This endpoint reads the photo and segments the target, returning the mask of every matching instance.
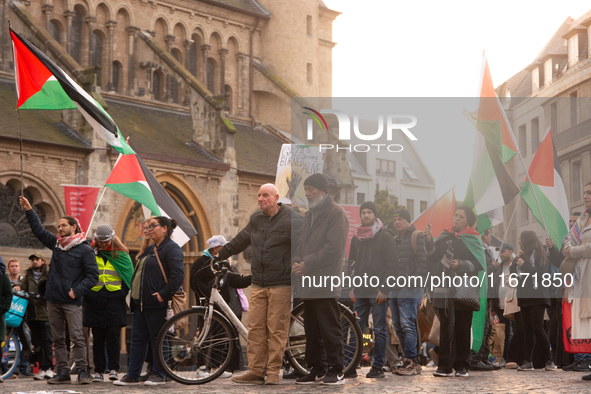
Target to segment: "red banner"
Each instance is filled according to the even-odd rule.
[[[571,334],[572,325],[571,312],[571,308],[572,304],[567,302],[563,301],[562,316],[563,314],[563,336],[564,350],[569,353],[591,353],[591,339],[572,339]]]
[[[359,210],[360,206],[356,205],[341,205],[347,214],[349,222],[349,229],[346,247],[346,255],[348,259],[350,249],[351,239],[355,236],[357,227],[361,225],[360,212]]]
[[[100,187],[96,186],[70,185],[63,185],[66,209],[66,214],[77,218],[80,223],[81,229],[86,232],[90,223]]]

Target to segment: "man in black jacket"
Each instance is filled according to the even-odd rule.
[[[57,372],[56,376],[48,380],[48,384],[70,383],[71,379],[69,373],[67,354],[65,328],[67,322],[70,336],[70,340],[73,344],[73,355],[78,371],[78,384],[91,384],[91,376],[87,370],[88,362],[86,355],[86,345],[82,329],[82,311],[83,295],[98,282],[99,275],[94,252],[80,228],[76,219],[68,216],[61,218],[58,222],[58,236],[53,234],[44,228],[35,212],[26,198],[20,196],[20,204],[26,211],[26,216],[32,231],[39,241],[53,251],[45,293],[45,298],[47,302],[47,311],[53,338]]]
[[[304,181],[304,187],[310,210],[306,214],[302,232],[293,260],[292,270],[298,281],[300,295],[304,300],[304,325],[306,336],[306,350],[305,357],[307,365],[312,370],[309,374],[296,380],[296,384],[314,384],[320,382],[329,385],[344,385],[343,367],[345,362],[340,321],[340,312],[337,300],[340,296],[340,286],[332,287],[330,282],[321,287],[304,286],[306,277],[310,280],[321,280],[326,277],[341,277],[349,226],[348,218],[343,208],[334,202],[328,193],[328,181],[323,174],[313,174]]]
[[[377,216],[377,207],[372,201],[366,201],[360,207],[361,225],[357,228],[356,235],[351,241],[349,260],[354,260],[354,276],[362,277],[366,275],[369,277],[376,276],[383,285],[389,276],[393,276],[398,262],[396,246],[394,239]],[[372,313],[375,340],[373,352],[372,368],[365,377],[370,378],[384,378],[383,368],[388,340],[387,329],[387,314],[389,289],[357,287],[348,295],[354,303],[354,309],[357,314],[360,327],[362,331],[367,327],[370,309]]]
[[[424,292],[423,283],[428,269],[424,235],[416,229],[411,220],[410,213],[405,209],[398,209],[394,215],[394,225],[398,233],[394,239],[398,250],[398,257],[399,261],[397,275],[399,281],[398,286],[390,294],[390,301],[393,325],[403,350],[403,365],[396,370],[396,374],[405,376],[420,374],[421,368],[417,356],[417,318],[418,308]]]
[[[291,258],[292,238],[297,239],[302,220],[302,216],[287,206],[278,203],[279,195],[277,187],[272,184],[265,184],[258,190],[258,202],[260,210],[252,215],[247,226],[219,251],[219,260],[224,260],[245,250],[248,246],[252,246],[253,259],[251,263],[252,283],[249,306],[247,349],[247,355],[249,363],[249,373],[231,378],[235,383],[246,384],[278,384],[280,370],[290,322],[291,300]]]

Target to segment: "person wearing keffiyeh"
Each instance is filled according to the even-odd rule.
[[[352,238],[350,250],[349,259],[354,261],[354,276],[365,277],[378,277],[381,284],[384,284],[389,276],[394,276],[398,261],[396,245],[393,237],[386,229],[381,221],[377,216],[377,208],[373,202],[367,201],[360,206],[360,215],[362,224],[356,229],[356,236]],[[354,309],[358,316],[362,332],[367,325],[370,311],[371,311],[374,325],[375,344],[373,352],[373,359],[372,368],[366,376],[368,378],[384,378],[383,369],[387,345],[387,320],[388,296],[390,289],[385,287],[379,288],[357,287],[348,295],[355,304]]]
[[[94,252],[79,224],[75,218],[68,216],[60,218],[57,225],[58,231],[57,236],[44,228],[28,200],[21,195],[19,203],[25,209],[28,222],[34,235],[42,244],[53,252],[48,278],[46,283],[45,298],[47,302],[47,312],[53,338],[57,372],[56,376],[48,380],[48,384],[69,384],[71,381],[68,364],[65,327],[67,322],[71,341],[73,345],[73,356],[78,372],[78,384],[91,384],[91,377],[87,369],[88,364],[85,340],[82,329],[82,311],[83,295],[98,282],[99,274]]]

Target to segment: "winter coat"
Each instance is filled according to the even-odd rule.
[[[396,272],[396,276],[403,276],[407,278],[407,284],[406,288],[411,288],[420,287],[419,282],[417,282],[415,287],[413,283],[408,281],[409,277],[414,276],[419,276],[425,280],[428,270],[427,257],[424,234],[421,232],[417,235],[416,244],[417,253],[412,249],[412,234],[417,231],[415,226],[411,225],[409,229],[406,230],[404,236],[398,234],[394,239],[396,243],[398,254],[398,264]]]
[[[109,291],[105,285],[98,291],[88,290],[84,298],[83,325],[85,327],[105,328],[110,327],[123,327],[127,325],[127,306],[126,299],[129,289],[122,279],[121,289],[116,291]],[[105,255],[100,256],[105,260],[108,260]],[[117,253],[125,253],[122,250]]]
[[[236,288],[245,288],[251,285],[251,275],[245,276],[241,275],[236,267],[231,265],[226,262],[221,263],[228,268],[228,272],[221,280],[220,294],[224,300],[229,306],[237,317],[241,320],[242,312],[242,305]],[[210,268],[210,263],[211,255],[209,250],[205,250],[203,254],[192,264],[190,272],[190,285],[197,299],[203,297],[209,299],[215,276]]]
[[[38,290],[42,283],[47,281],[49,274],[49,267],[45,264],[42,269],[42,274],[38,282],[36,283],[32,267],[26,270],[26,273],[19,285],[20,289],[24,292],[31,293],[39,293]],[[46,302],[45,298],[30,298],[27,308],[26,321],[48,321]]]
[[[82,305],[84,294],[97,283],[99,274],[93,249],[87,241],[73,247],[67,251],[62,250],[58,245],[56,236],[44,228],[35,212],[32,208],[25,213],[32,231],[39,241],[52,251],[53,253],[50,265],[51,267],[46,286],[45,297],[47,301],[58,304],[67,304]],[[70,289],[72,289],[76,297],[72,300],[69,296]]]
[[[12,303],[13,294],[12,293],[12,285],[9,278],[8,274],[4,274],[0,279],[0,315],[3,317],[5,313],[9,311]]]
[[[377,276],[380,280],[380,284],[385,284],[388,277],[395,275],[398,263],[397,250],[394,239],[390,233],[385,228],[381,228],[371,239],[360,241],[356,236],[352,238],[350,249],[349,260],[355,261],[354,266],[353,275],[361,277],[365,275],[368,277]],[[369,287],[361,287],[353,289],[357,298],[375,298],[379,289],[387,295],[391,289],[387,287],[376,289]]]
[[[335,276],[342,277],[342,266],[346,251],[347,236],[349,229],[349,222],[346,213],[342,207],[334,202],[328,194],[318,207],[307,212],[304,221],[302,234],[299,240],[297,249],[291,263],[304,262],[306,274],[296,278],[296,285],[301,298],[339,298],[341,291],[340,285],[331,289],[331,283],[317,287],[309,286],[304,280],[306,276],[318,280],[326,276]]]
[[[302,216],[287,206],[280,203],[280,208],[274,216],[270,217],[262,211],[258,211],[251,215],[249,222],[235,237],[220,250],[219,257],[223,260],[243,252],[247,247],[251,246],[253,256],[251,264],[252,283],[260,287],[281,286],[291,286],[291,267],[290,260],[301,231]]]
[[[168,302],[180,288],[183,283],[185,274],[183,260],[184,262],[184,255],[182,250],[178,244],[167,237],[160,244],[157,248],[157,251],[168,281],[166,282],[154,251],[155,244],[149,245],[139,259],[146,258],[143,265],[140,292],[140,302],[144,308],[156,308],[167,307]],[[161,303],[156,296],[151,294],[158,292],[163,301]],[[135,270],[131,282],[133,284],[137,271]]]
[[[518,285],[516,291],[517,301],[519,308],[540,305],[544,305],[550,308],[549,288],[542,284],[544,274],[550,274],[550,263],[547,254],[544,255],[545,265],[543,266],[537,261],[534,265],[526,256],[522,257],[525,263],[518,267],[516,262],[518,257],[515,258],[510,268],[510,272],[517,275]],[[535,286],[533,274],[537,274],[537,289]],[[520,275],[519,272],[530,274],[528,275]]]

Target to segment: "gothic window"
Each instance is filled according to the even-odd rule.
[[[187,55],[188,57],[188,66],[189,70],[193,76],[197,77],[197,45],[194,41],[189,47],[189,51]]]
[[[73,17],[72,21],[71,44],[71,56],[79,63],[81,63],[82,36],[83,18],[82,14],[79,9],[76,9],[74,19]]]
[[[154,98],[154,100],[160,100],[160,75],[156,72],[153,73],[152,82],[152,90]]]
[[[11,185],[0,185],[0,246],[6,246],[22,248],[42,249],[44,247],[31,232],[28,222],[25,216],[25,211],[18,205],[18,197],[20,194],[20,190],[15,190]],[[34,208],[41,222],[44,223],[46,218],[46,211],[40,206],[36,204],[31,193],[25,190],[24,194]]]
[[[52,37],[59,43],[57,44],[61,44],[61,30],[58,23],[57,22],[52,20],[49,24],[49,32]]]
[[[208,58],[207,65],[207,89],[213,93],[215,93],[215,66],[213,62],[209,59]]]
[[[119,91],[119,83],[121,67],[119,62],[113,62],[113,76],[112,81],[115,93]]]

